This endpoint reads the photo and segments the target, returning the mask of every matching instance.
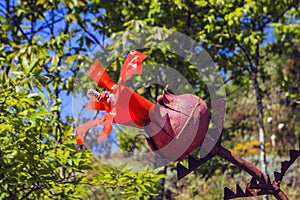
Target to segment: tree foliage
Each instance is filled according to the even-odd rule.
[[[57,115],[62,99],[56,98],[54,102],[50,103],[43,93],[33,91],[48,85],[43,85],[44,77],[39,76],[40,71],[38,67],[30,66],[31,61],[23,55],[22,62],[18,68],[11,68],[8,76],[3,70],[1,73],[1,112],[0,141],[1,145],[0,150],[1,161],[0,166],[0,181],[1,199],[32,199],[57,197],[78,199],[85,193],[84,188],[87,184],[83,171],[89,168],[91,154],[86,151],[79,151],[74,144],[74,139],[72,135],[73,127],[69,125],[69,122],[64,122],[58,119]],[[31,53],[32,59],[37,59],[38,55]]]
[[[72,91],[82,89],[81,85],[75,85],[74,81],[80,69],[88,64],[92,59],[87,54],[98,46],[103,47],[105,38],[120,35],[132,29],[138,32],[144,27],[153,27],[157,26],[182,32],[200,43],[209,53],[217,64],[228,89],[228,112],[223,133],[224,145],[237,149],[246,142],[252,148],[258,141],[258,121],[265,130],[266,143],[271,144],[270,136],[275,133],[277,137],[277,147],[266,148],[267,153],[283,156],[288,149],[287,144],[293,148],[297,144],[296,139],[300,137],[299,120],[299,40],[300,36],[299,17],[299,2],[295,0],[258,0],[239,0],[153,1],[147,0],[142,2],[114,0],[110,1],[92,0],[36,0],[28,1],[6,0],[0,2],[0,77],[1,85],[0,108],[0,198],[30,198],[81,198],[85,195],[92,199],[92,195],[103,198],[109,198],[118,191],[114,198],[123,198],[154,196],[158,188],[159,176],[149,172],[140,174],[131,172],[124,168],[119,169],[102,165],[96,162],[88,150],[80,150],[73,142],[74,125],[68,105],[64,100]],[[187,63],[165,49],[148,51],[151,58],[148,63],[163,63],[174,68],[186,77],[195,88],[195,92],[202,97],[206,89],[195,70]],[[235,169],[225,163],[213,160],[194,173],[198,176],[202,173],[214,177],[211,169],[218,167],[221,171],[215,172],[216,176],[225,172],[234,177]],[[152,85],[139,88],[139,92],[153,101],[162,88]],[[193,182],[194,188],[188,188],[190,197],[198,197],[197,177],[191,176],[183,181]],[[179,190],[184,191],[187,185],[182,185],[181,190],[171,178],[168,188],[174,194]],[[118,77],[119,63],[115,62],[107,70],[114,78]],[[123,42],[117,42],[110,47],[112,51],[120,48]],[[174,175],[172,164],[169,171],[170,176]],[[280,123],[284,124],[284,129],[277,129]],[[131,141],[133,138],[125,138],[120,141]],[[211,198],[219,198],[218,193],[215,197],[212,191]],[[133,83],[141,83],[137,78]],[[211,189],[203,187],[202,191]]]
[[[105,171],[97,168],[103,175],[88,177],[87,170],[91,170],[93,158],[90,151],[81,149],[75,145],[74,134],[74,120],[71,116],[71,111],[64,108],[71,108],[63,100],[68,93],[72,92],[74,85],[74,80],[79,68],[85,64],[81,61],[90,59],[85,55],[93,42],[85,33],[84,26],[92,21],[81,20],[81,16],[87,13],[80,8],[87,8],[87,2],[79,1],[9,1],[0,2],[1,37],[0,52],[1,79],[0,118],[0,199],[46,199],[53,198],[74,199],[87,198],[91,193],[92,184],[99,185],[98,192],[103,192],[109,187],[119,191],[119,198],[129,196],[145,197],[154,193],[155,189],[159,186],[158,182],[159,176],[155,177],[152,173],[136,174],[127,170],[119,170],[123,178],[119,179],[120,185],[115,185],[115,176],[109,176],[115,173],[116,169]],[[138,185],[132,183],[134,176]]]

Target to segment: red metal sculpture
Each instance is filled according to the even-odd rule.
[[[285,173],[289,167],[300,155],[300,150],[290,150],[290,160],[282,163],[281,172],[274,172],[275,180],[272,181],[268,175],[262,173],[258,168],[221,146],[221,139],[218,140],[210,152],[204,157],[199,160],[190,155],[202,145],[205,138],[210,120],[210,112],[205,102],[200,98],[192,94],[175,95],[168,93],[166,89],[161,96],[156,97],[158,104],[154,104],[126,86],[125,82],[135,74],[142,74],[142,62],[147,56],[137,51],[131,51],[128,55],[122,67],[118,82],[119,83],[115,84],[98,61],[97,59],[91,67],[88,72],[89,77],[101,87],[109,91],[99,93],[93,89],[88,91],[90,98],[86,108],[94,110],[105,110],[107,114],[98,119],[86,123],[79,126],[76,131],[77,137],[77,143],[81,145],[84,143],[84,137],[87,130],[104,123],[104,127],[98,138],[99,142],[108,137],[112,129],[112,123],[116,123],[139,128],[143,128],[148,135],[147,141],[151,149],[161,158],[168,161],[180,161],[186,158],[188,159],[188,168],[179,163],[177,165],[177,175],[179,180],[200,166],[208,160],[217,155],[238,166],[248,173],[253,177],[244,192],[238,184],[237,186],[236,193],[226,187],[224,190],[224,199],[229,199],[270,194],[275,196],[278,199],[288,199],[286,195],[280,190],[280,184]],[[213,120],[218,121],[215,116],[211,116]],[[217,103],[226,103],[221,101]],[[221,124],[223,120],[219,120]]]

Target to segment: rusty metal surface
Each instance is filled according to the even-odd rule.
[[[268,195],[272,195],[278,200],[288,200],[288,198],[284,192],[280,188],[280,184],[285,174],[289,168],[295,161],[300,155],[300,150],[290,150],[290,159],[282,162],[280,172],[274,171],[274,180],[271,180],[269,176],[261,172],[257,167],[238,156],[221,146],[220,141],[219,142],[208,155],[198,160],[190,155],[188,158],[188,168],[179,163],[177,165],[177,175],[178,179],[180,179],[187,175],[213,157],[217,155],[227,160],[235,165],[245,171],[252,176],[252,178],[249,183],[248,182],[244,191],[237,183],[235,191],[232,190],[227,187],[224,188],[224,200],[249,197],[253,196]],[[299,145],[300,147],[300,140]]]
[[[289,168],[295,161],[300,155],[300,150],[290,150],[290,159],[281,163],[281,171],[279,172],[274,171],[274,179],[276,180],[271,180],[269,176],[262,173],[260,177],[255,176],[257,175],[251,174],[252,178],[249,183],[248,182],[245,191],[243,191],[241,187],[238,185],[236,186],[236,190],[235,192],[232,190],[226,187],[224,189],[224,200],[246,197],[265,195],[273,195],[276,199],[281,200],[287,200],[288,198],[284,192],[280,189],[280,184],[286,172]],[[236,165],[242,168],[242,169],[246,171],[242,163]]]
[[[188,167],[186,167],[179,163],[177,163],[177,177],[179,181],[181,179],[196,169],[209,160],[215,156],[216,156],[219,150],[221,141],[221,136],[218,141],[212,150],[204,157],[199,159],[199,160],[197,159],[191,155],[189,155],[187,159],[188,159]]]
[[[177,176],[178,180],[181,179],[199,167],[210,159],[216,155],[217,154],[208,154],[208,155],[198,160],[192,156],[188,156],[188,167],[186,167],[179,163],[177,163]]]

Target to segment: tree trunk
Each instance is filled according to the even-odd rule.
[[[257,72],[252,72],[252,76],[251,76],[253,83],[254,89],[255,89],[257,108],[259,116],[259,132],[260,150],[260,157],[261,171],[265,174],[267,175],[268,174],[267,169],[267,165],[265,147],[265,131],[263,118],[264,118],[263,108],[262,101],[262,93],[260,89],[258,81]],[[263,200],[268,200],[268,196],[264,196]]]
[[[165,193],[165,178],[162,178],[160,181],[161,187],[162,187],[160,191],[159,192],[159,199],[162,200],[164,199]],[[162,173],[165,174],[167,174],[167,166],[165,166]]]

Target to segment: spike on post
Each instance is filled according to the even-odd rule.
[[[243,190],[242,189],[237,183],[236,185],[236,194],[244,194]]]
[[[281,172],[284,173],[286,172],[290,165],[291,164],[287,161],[285,161],[281,163]]]
[[[180,179],[186,175],[188,172],[189,174],[189,170],[181,164],[179,162],[177,165],[177,175],[178,179]]]
[[[192,168],[193,169],[197,167],[197,162],[199,161],[192,156],[188,156],[188,164],[189,168]]]
[[[234,197],[235,195],[235,193],[230,189],[228,187],[224,187],[224,199],[228,199]]]
[[[282,177],[281,178],[281,173],[275,171],[274,174],[275,181],[278,181],[276,182],[281,181]]]
[[[252,177],[251,181],[250,179],[250,184],[253,185],[257,185],[257,181],[255,177]]]
[[[245,195],[250,196],[252,196],[252,194],[250,190],[248,189],[250,188],[246,188],[245,193]]]

